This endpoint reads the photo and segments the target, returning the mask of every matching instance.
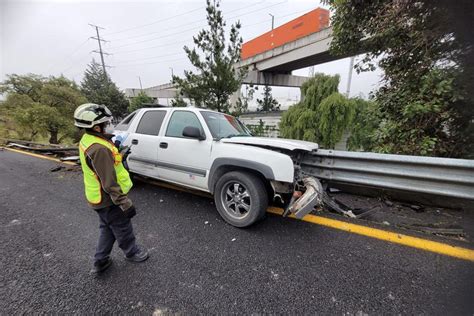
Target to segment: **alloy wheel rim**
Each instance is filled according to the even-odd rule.
[[[221,193],[221,197],[222,205],[226,211],[228,215],[236,219],[240,220],[244,218],[249,214],[251,205],[251,199],[250,195],[246,186],[240,182],[233,180],[227,182],[223,187]]]

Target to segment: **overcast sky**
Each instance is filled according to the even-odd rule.
[[[102,37],[110,42],[104,43],[103,50],[113,55],[106,56],[106,64],[111,66],[109,73],[120,88],[139,88],[139,76],[144,88],[169,82],[171,78],[171,67],[176,75],[180,75],[191,66],[183,50],[185,44],[192,45],[192,37],[201,29],[206,26],[205,0],[171,1],[101,1],[74,0],[36,1],[0,0],[0,80],[4,80],[6,75],[14,73],[19,74],[34,73],[46,76],[63,74],[70,79],[80,82],[87,64],[94,58],[100,62],[100,56],[92,51],[98,49],[97,41],[89,38],[96,35],[89,23],[98,25],[104,28],[100,33]],[[235,1],[223,0],[221,6],[228,25],[240,20],[242,25],[241,34],[245,42],[271,29],[271,14],[275,15],[275,27],[291,20],[321,5],[319,1],[301,0],[245,0]],[[376,87],[380,79],[380,71],[358,75],[354,72],[350,96],[362,94],[366,96]],[[337,74],[341,76],[340,92],[346,92],[349,58],[316,66],[314,71],[330,74]],[[291,88],[274,88],[273,93],[281,103],[288,104],[299,98],[299,89]],[[308,68],[295,70],[292,74],[308,76]]]

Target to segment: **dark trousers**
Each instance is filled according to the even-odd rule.
[[[138,251],[133,230],[132,224],[130,219],[124,216],[123,211],[117,206],[112,206],[97,210],[100,220],[100,227],[99,225],[100,232],[99,239],[95,255],[95,262],[100,262],[108,258],[115,242],[117,240],[119,246],[123,251],[126,257],[131,257]]]

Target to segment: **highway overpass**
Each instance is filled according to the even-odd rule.
[[[291,87],[300,87],[310,77],[295,76],[291,74],[293,70],[321,64],[349,57],[348,55],[341,55],[335,56],[330,54],[329,50],[332,39],[332,27],[329,27],[268,51],[264,52],[243,60],[235,64],[235,68],[248,67],[249,71],[247,77],[243,80],[243,84],[265,85]],[[174,98],[177,90],[173,84],[169,83],[143,89],[143,91],[153,98]],[[126,96],[131,97],[136,95],[140,89],[126,89]]]

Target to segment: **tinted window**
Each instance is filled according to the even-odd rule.
[[[172,116],[168,125],[168,130],[167,128],[166,136],[175,137],[183,137],[182,134],[185,127],[190,126],[197,127],[203,134],[203,130],[198,118],[193,112],[185,111],[175,111]]]
[[[159,133],[164,118],[166,114],[166,111],[147,111],[143,116],[140,121],[139,125],[138,125],[136,133],[143,134],[152,135],[157,136]]]
[[[122,131],[127,130],[130,124],[133,120],[136,114],[136,112],[133,112],[120,122],[115,128],[115,130],[120,130]]]

